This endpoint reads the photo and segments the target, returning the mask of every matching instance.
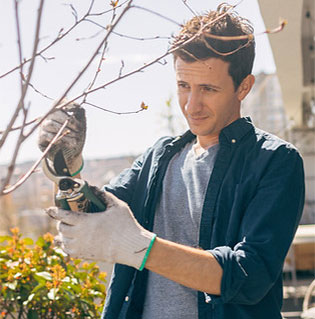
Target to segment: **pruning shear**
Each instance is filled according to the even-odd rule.
[[[44,174],[52,181],[58,186],[58,191],[55,198],[56,202],[60,204],[61,208],[68,210],[86,212],[87,207],[92,203],[96,207],[97,211],[102,211],[106,210],[106,204],[97,197],[92,191],[89,186],[87,182],[82,179],[78,178],[73,178],[70,173],[65,162],[63,155],[61,150],[57,152],[55,157],[54,164],[55,172],[51,169],[46,158],[42,159],[42,166]]]

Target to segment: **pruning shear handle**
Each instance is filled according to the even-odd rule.
[[[52,172],[47,163],[47,159],[43,159],[42,164],[44,174],[58,186],[58,191],[55,198],[60,205],[63,209],[68,210],[86,212],[89,205],[92,204],[99,212],[106,210],[106,204],[97,197],[92,191],[87,182],[81,179],[77,178],[73,178],[70,176],[57,176]]]

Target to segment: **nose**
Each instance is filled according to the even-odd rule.
[[[202,96],[201,92],[200,92],[192,90],[189,93],[186,103],[185,107],[185,111],[186,113],[191,115],[194,114],[198,114],[202,109]]]

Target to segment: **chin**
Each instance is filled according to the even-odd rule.
[[[190,129],[193,134],[197,136],[206,136],[213,135],[215,132],[215,130],[210,128],[201,128],[190,126]]]

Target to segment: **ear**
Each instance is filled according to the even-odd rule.
[[[237,90],[237,94],[239,101],[242,101],[247,95],[250,91],[255,82],[255,77],[251,74],[250,74],[242,81]]]

